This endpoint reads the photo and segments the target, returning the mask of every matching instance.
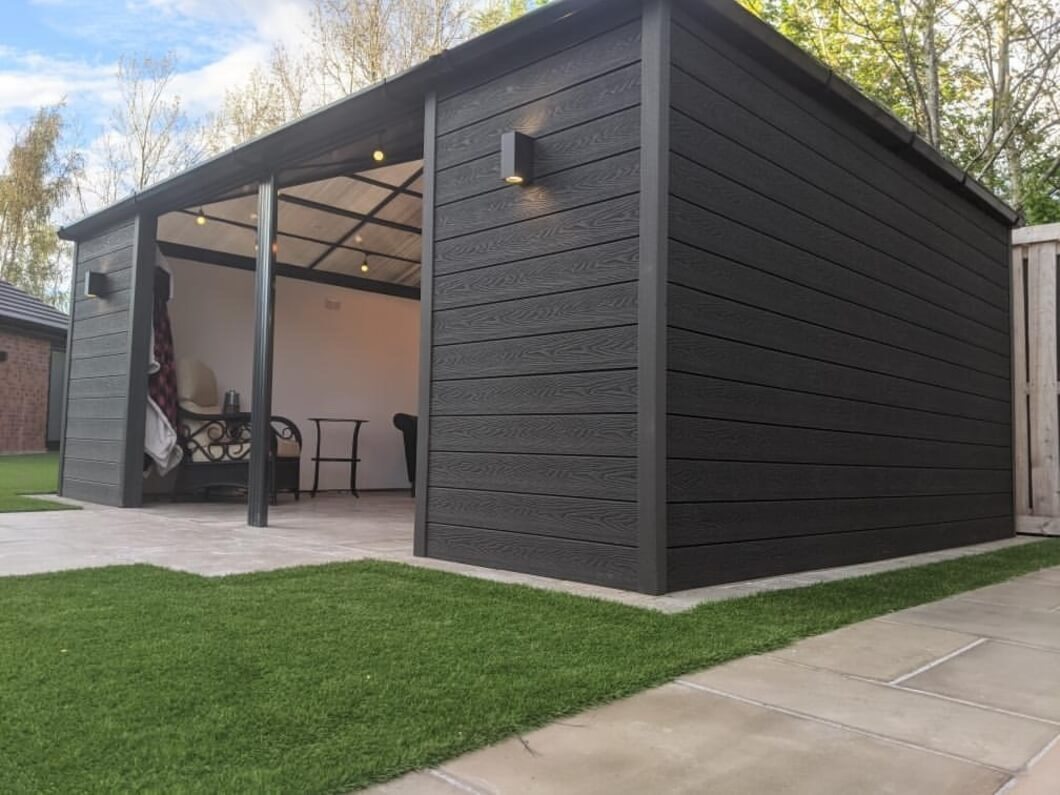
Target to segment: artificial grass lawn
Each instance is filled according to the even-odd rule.
[[[57,487],[58,473],[58,453],[0,456],[0,512],[62,510],[66,510],[75,507],[56,502],[24,496],[28,494],[54,493]]]
[[[447,758],[590,706],[738,656],[774,649],[806,636],[1060,563],[1060,539],[942,563],[703,606],[672,617],[627,606],[387,563],[361,562],[210,579],[142,565],[0,579],[0,781],[6,792],[340,792]]]

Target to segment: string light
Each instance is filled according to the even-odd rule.
[[[377,148],[373,151],[372,156],[374,161],[378,162],[382,162],[385,158],[385,154],[382,149]]]
[[[200,226],[204,226],[207,222],[207,218],[201,206],[196,216],[196,224]]]

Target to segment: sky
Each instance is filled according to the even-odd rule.
[[[192,117],[219,108],[226,89],[240,83],[254,65],[265,62],[274,44],[282,43],[297,48],[305,39],[308,17],[308,0],[0,0],[0,158],[4,158],[17,131],[40,106],[66,100],[73,136],[86,146],[98,137],[117,99],[115,73],[122,54],[159,57],[171,52],[177,60],[177,75],[172,86]]]

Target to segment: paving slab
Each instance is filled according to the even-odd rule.
[[[377,795],[467,795],[467,788],[446,781],[438,775],[432,772],[423,772],[417,771],[375,787],[371,791]]]
[[[886,682],[912,672],[939,658],[957,651],[976,641],[976,636],[947,630],[875,620],[871,620],[807,639],[769,655],[815,667]]]
[[[842,793],[992,795],[1007,777],[1003,774],[975,764],[849,732],[833,726],[671,684],[577,716],[449,762],[441,769],[464,784],[470,792],[492,795],[641,795],[645,793],[753,795],[771,792],[799,795]]]
[[[1056,795],[1060,790],[1060,737],[1029,768],[1014,779],[1009,785],[1002,789],[999,795]]]
[[[1057,726],[917,693],[885,685],[851,678],[827,671],[806,668],[775,657],[747,657],[682,679],[719,692],[753,700],[945,753],[1011,771],[1019,770],[1056,736]]]
[[[1029,575],[1025,578],[1033,581],[1042,580],[1048,582],[1060,584],[1060,567],[1051,567],[1053,568],[1044,569]]]
[[[1037,609],[1052,610],[1060,607],[1060,581],[1054,582],[1021,578],[1017,580],[990,586],[961,594],[958,598],[967,600]]]
[[[1060,653],[995,641],[988,641],[904,681],[902,686],[940,694],[1060,723]],[[1056,792],[1060,792],[1059,778]]]
[[[1002,605],[970,601],[957,598],[951,598],[889,614],[885,620],[928,626],[1003,640],[1008,640],[1060,651],[1060,613],[1026,609],[1012,605]]]

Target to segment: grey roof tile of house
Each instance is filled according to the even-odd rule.
[[[45,330],[66,332],[69,320],[68,315],[48,305],[5,281],[0,280],[0,324],[11,323],[23,326],[33,326]]]

